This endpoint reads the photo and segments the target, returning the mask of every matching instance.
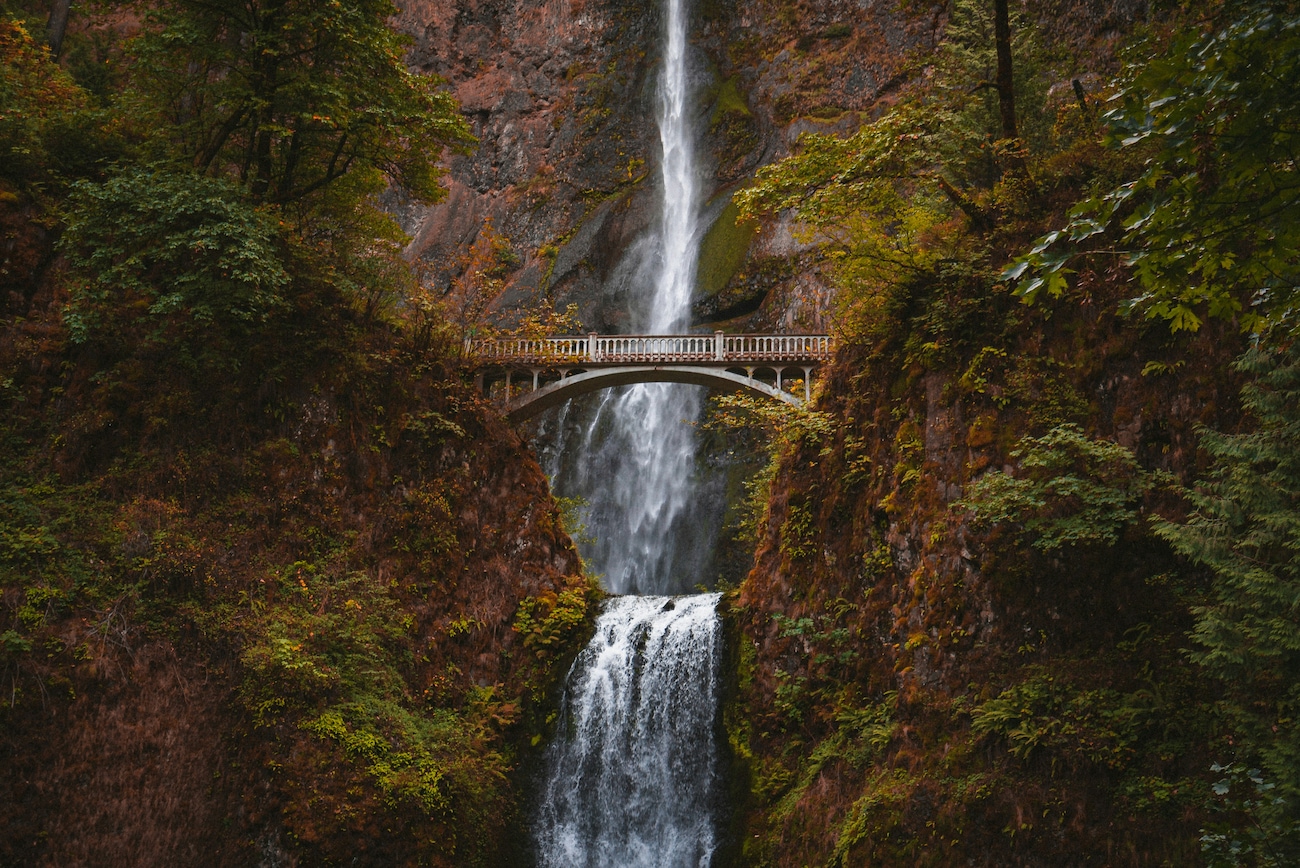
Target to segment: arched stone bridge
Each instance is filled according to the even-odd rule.
[[[798,406],[810,398],[813,371],[831,357],[830,338],[825,335],[728,334],[717,332],[711,335],[604,335],[466,340],[465,352],[477,365],[476,381],[483,394],[500,398],[511,421],[521,421],[582,393],[632,383],[673,382],[743,390]],[[793,381],[801,383],[801,396],[785,388]]]

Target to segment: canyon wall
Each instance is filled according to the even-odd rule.
[[[546,299],[560,306],[576,302],[586,329],[616,331],[626,316],[620,305],[620,261],[657,212],[654,166],[659,158],[652,108],[661,14],[656,2],[593,0],[531,4],[472,0],[454,5],[406,2],[398,25],[416,39],[411,62],[447,81],[480,138],[474,154],[451,161],[449,199],[431,208],[400,211],[413,238],[409,254],[429,264],[434,280],[447,282],[487,220],[508,239],[516,261],[498,308],[507,312]],[[759,167],[786,155],[802,132],[851,131],[861,117],[907,83],[909,53],[933,43],[941,17],[902,11],[890,4],[812,3],[806,7],[710,2],[694,10],[700,122],[705,129],[709,172],[706,221],[713,226],[704,240],[695,319],[725,327],[824,329],[830,290],[815,268],[802,261],[810,246],[797,240],[789,221],[737,228],[729,195]]]

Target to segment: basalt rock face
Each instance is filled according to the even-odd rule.
[[[972,388],[971,365],[903,364],[894,344],[843,346],[821,382],[825,430],[790,449],[776,475],[753,568],[735,599],[741,697],[727,714],[747,791],[740,832],[746,865],[986,865],[991,866],[1200,864],[1196,777],[1208,774],[1209,717],[1216,689],[1186,658],[1188,619],[1184,595],[1193,584],[1139,514],[1115,543],[1040,550],[1018,537],[1013,526],[979,524],[966,502],[973,482],[994,468],[1019,473],[1019,435],[1065,422],[1132,451],[1143,465],[1186,479],[1198,472],[1198,426],[1229,430],[1240,419],[1230,361],[1243,342],[1227,328],[1198,334],[1176,379],[1142,370],[1172,345],[1166,333],[1136,329],[1109,313],[1126,288],[1122,279],[1090,276],[1091,302],[1082,313],[1017,315],[1010,299],[985,296],[989,323],[1010,311],[1017,321],[1006,357],[1019,360]],[[1177,513],[1176,499],[1152,493],[1140,512]],[[1150,794],[1163,786],[1179,805]],[[1158,710],[1144,710],[1153,689]]]
[[[565,300],[580,303],[585,323],[594,328],[613,328],[619,315],[600,294],[622,251],[653,215],[654,193],[645,180],[653,143],[651,58],[658,36],[658,14],[653,4],[636,0],[559,0],[534,5],[489,0],[454,3],[406,2],[398,25],[416,37],[411,63],[448,81],[480,142],[474,153],[451,160],[448,199],[431,209],[412,209],[405,215],[414,253],[430,264],[435,282],[457,273],[459,254],[471,244],[487,220],[509,239],[518,263],[500,307],[507,311],[536,300],[543,285]]]
[[[557,0],[533,5],[485,0],[454,3],[405,2],[397,24],[415,39],[411,63],[446,80],[480,139],[473,153],[450,161],[449,197],[431,209],[394,203],[413,239],[410,252],[427,264],[432,281],[444,284],[463,267],[463,253],[488,221],[509,239],[515,259],[499,309],[510,312],[545,297],[558,304],[577,303],[585,328],[614,331],[626,322],[619,285],[630,277],[617,268],[628,249],[656,216],[659,147],[652,113],[661,28],[659,4],[651,0]],[[906,83],[908,54],[933,42],[939,19],[880,4],[867,5],[824,0],[787,9],[774,2],[744,3],[704,2],[693,10],[701,147],[708,168],[706,220],[726,223],[705,240],[700,263],[724,262],[713,286],[700,290],[694,311],[696,321],[747,327],[824,328],[829,290],[816,272],[791,266],[807,247],[796,241],[787,220],[736,231],[729,195],[761,166],[786,155],[803,132],[850,132],[870,110]]]
[[[443,285],[464,267],[464,253],[488,220],[511,241],[508,286],[497,306],[504,316],[546,298],[557,304],[577,303],[586,329],[615,331],[626,323],[620,286],[632,277],[617,269],[631,245],[656,217],[659,147],[652,110],[661,32],[660,4],[654,0],[549,0],[533,4],[507,0],[404,0],[397,25],[415,39],[411,63],[446,80],[480,139],[474,153],[451,160],[448,198],[430,209],[393,202],[413,240],[409,253],[426,263],[431,281]],[[940,38],[946,23],[945,6],[856,0],[808,0],[798,3],[701,0],[693,9],[701,142],[708,171],[706,220],[725,225],[707,236],[701,250],[701,272],[715,264],[714,280],[699,289],[693,311],[695,322],[731,329],[824,330],[831,286],[808,261],[809,245],[799,242],[785,217],[737,231],[729,196],[761,167],[789,154],[803,133],[849,133],[892,102],[926,67],[918,58]],[[1082,58],[1085,85],[1114,70],[1119,37],[1148,12],[1141,0],[1098,0],[1028,10],[1047,38]]]

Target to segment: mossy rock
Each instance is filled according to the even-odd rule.
[[[752,114],[743,95],[740,90],[738,76],[732,76],[724,81],[717,89],[714,106],[710,120],[710,126],[718,124],[728,115],[735,115],[748,118]]]
[[[738,224],[739,210],[733,200],[728,202],[706,233],[700,245],[696,289],[697,299],[715,296],[722,291],[747,260],[750,246],[758,229],[757,221],[744,221]]]

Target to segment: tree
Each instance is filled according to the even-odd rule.
[[[998,92],[1002,135],[1002,139],[1013,139],[1018,137],[1015,104],[1015,91],[1013,71],[1011,27],[1007,0],[994,0],[995,44],[997,60],[996,88]]]
[[[102,184],[79,182],[70,201],[68,224],[61,243],[73,269],[72,299],[64,316],[74,340],[85,341],[93,332],[124,338],[123,324],[141,308],[159,319],[176,315],[196,326],[238,330],[264,321],[286,306],[284,291],[290,279],[284,267],[276,222],[271,215],[252,206],[235,185],[223,179],[198,179],[187,173],[131,169],[122,171]]]
[[[397,10],[389,0],[167,0],[158,4],[141,4],[148,27],[133,49],[138,62],[135,79],[137,111],[150,123],[158,156],[179,157],[200,173],[236,178],[256,200],[288,205],[314,196],[350,173],[380,173],[419,201],[436,201],[442,194],[438,161],[445,147],[465,149],[473,140],[452,98],[434,79],[406,69],[404,39],[387,25]]]
[[[1018,281],[1018,293],[1030,302],[1044,292],[1055,297],[1066,291],[1070,264],[1077,257],[1117,257],[1131,267],[1139,293],[1128,300],[1124,309],[1168,322],[1172,330],[1197,330],[1207,317],[1236,318],[1245,330],[1300,332],[1300,260],[1295,255],[1300,242],[1300,17],[1280,3],[1227,5],[1235,16],[1212,33],[1185,35],[1127,70],[1119,107],[1105,115],[1108,142],[1134,167],[1130,180],[1102,194],[1085,199],[1072,210],[1070,224],[1043,237],[1003,273],[1005,278]]]
[[[76,277],[69,322],[82,342],[98,333],[111,342],[130,333],[122,328],[132,317],[187,324],[181,331],[152,327],[151,337],[189,335],[202,342],[193,325],[251,338],[258,326],[295,308],[345,301],[367,321],[412,285],[409,266],[400,257],[405,238],[393,218],[379,207],[376,196],[394,184],[417,201],[434,202],[443,195],[441,158],[446,149],[465,149],[473,140],[453,98],[434,79],[406,69],[404,38],[388,26],[396,8],[387,0],[165,0],[138,4],[144,27],[127,51],[127,88],[116,106],[136,138],[132,167],[115,171],[99,184],[81,183],[67,206],[68,233],[63,243]]]
[[[1264,797],[1250,800],[1251,825],[1209,838],[1229,851],[1234,847],[1246,857],[1217,864],[1293,865],[1300,861],[1300,530],[1300,347],[1294,344],[1283,351],[1254,347],[1237,365],[1256,379],[1243,390],[1243,406],[1259,422],[1256,431],[1240,434],[1203,433],[1202,446],[1215,462],[1208,480],[1186,495],[1195,509],[1184,522],[1156,521],[1156,532],[1189,560],[1208,567],[1214,577],[1208,602],[1196,609],[1194,657],[1210,674],[1222,680],[1237,730],[1238,762],[1262,766],[1255,777]]]
[[[47,26],[47,40],[53,57],[57,59],[61,53],[69,16],[72,0],[53,0]]]
[[[60,162],[61,148],[58,141],[72,118],[87,105],[85,95],[17,21],[0,19],[0,178],[24,187],[48,181]]]

